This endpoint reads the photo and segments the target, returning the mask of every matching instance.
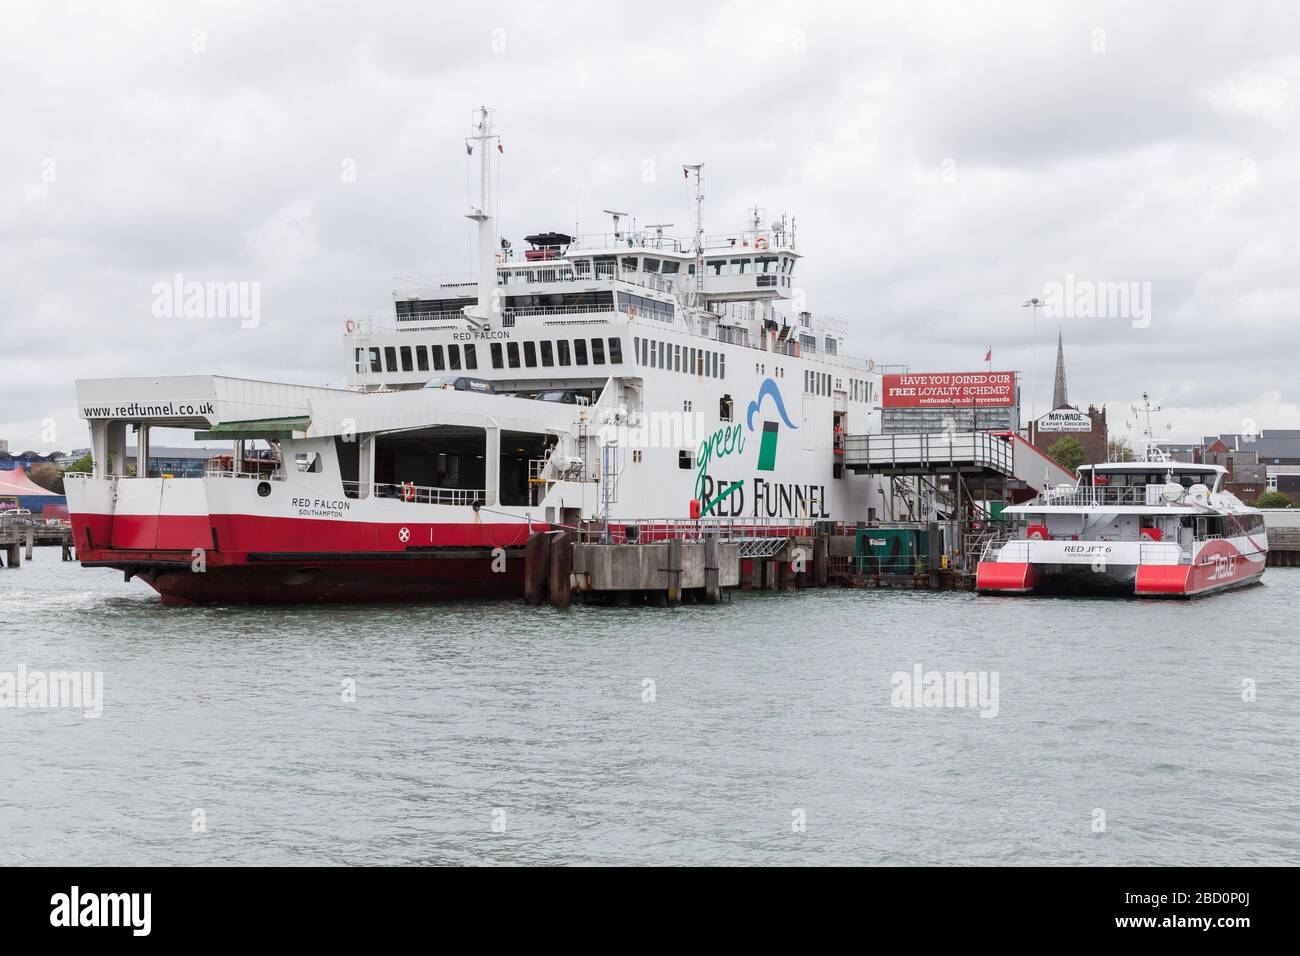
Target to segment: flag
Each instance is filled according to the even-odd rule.
[[[473,150],[471,145],[467,143],[466,146],[468,155],[472,155],[473,151]]]
[[[986,354],[985,359],[986,362],[991,362],[991,346]]]
[[[500,143],[498,143],[498,151],[503,154],[504,150],[503,149],[503,145]]]

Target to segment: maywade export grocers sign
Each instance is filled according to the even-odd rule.
[[[1014,372],[974,372],[960,373],[888,374],[883,376],[883,408],[954,406],[1007,406],[1015,404]]]
[[[1051,411],[1038,419],[1036,423],[1036,431],[1041,432],[1091,432],[1093,428],[1092,419],[1086,414],[1077,410],[1065,409]]]

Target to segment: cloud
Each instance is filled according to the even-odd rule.
[[[1293,228],[1300,208],[1300,137],[1295,120],[1300,67],[1300,13],[1281,5],[1005,3],[570,5],[562,18],[538,4],[506,3],[451,9],[423,4],[31,4],[9,4],[0,38],[0,123],[0,432],[15,448],[39,447],[43,419],[56,419],[60,447],[87,444],[73,405],[74,378],[206,371],[315,383],[344,381],[343,319],[389,314],[392,275],[469,270],[473,243],[463,214],[470,183],[462,143],[473,106],[494,105],[506,145],[498,202],[503,231],[514,239],[541,228],[596,230],[602,208],[628,208],[643,222],[690,223],[679,163],[706,162],[709,231],[738,229],[751,205],[796,215],[808,307],[849,321],[854,352],[920,370],[977,368],[990,345],[998,368],[1036,369],[1035,401],[1048,403],[1054,326],[1040,319],[1036,363],[1025,299],[1062,280],[1151,282],[1153,309],[1149,328],[1114,319],[1063,320],[1071,398],[1124,410],[1144,389],[1164,401],[1179,438],[1238,426],[1244,416],[1266,427],[1297,427],[1293,356],[1300,352]],[[263,321],[253,330],[229,320],[153,319],[151,287],[180,273],[188,278],[261,283]]]

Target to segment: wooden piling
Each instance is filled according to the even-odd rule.
[[[524,600],[526,605],[535,606],[539,605],[547,598],[549,583],[548,576],[551,535],[544,533],[536,533],[528,538],[525,545]]]
[[[721,599],[721,592],[719,570],[719,542],[717,537],[711,536],[704,541],[704,599],[706,603],[713,604],[719,603]]]
[[[667,575],[667,600],[670,605],[676,605],[681,603],[682,595],[683,547],[681,538],[673,538],[668,543],[666,577]]]
[[[548,573],[549,581],[549,601],[554,608],[569,608],[571,601],[571,578],[573,562],[573,550],[571,535],[567,531],[556,535],[551,536]]]
[[[29,526],[26,530],[25,543],[25,558],[28,562],[33,561],[35,532],[33,528]]]
[[[824,534],[819,534],[814,538],[813,549],[813,583],[818,588],[827,586],[829,573],[828,567],[829,547],[829,537]]]

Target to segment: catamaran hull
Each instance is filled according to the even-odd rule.
[[[979,592],[1009,594],[1127,596],[1189,598],[1203,596],[1259,583],[1264,573],[1265,562],[1238,555],[1228,562],[1210,560],[1200,565],[1112,565],[1097,571],[1088,566],[1037,564],[1010,562],[980,562],[977,571],[976,588]]]

